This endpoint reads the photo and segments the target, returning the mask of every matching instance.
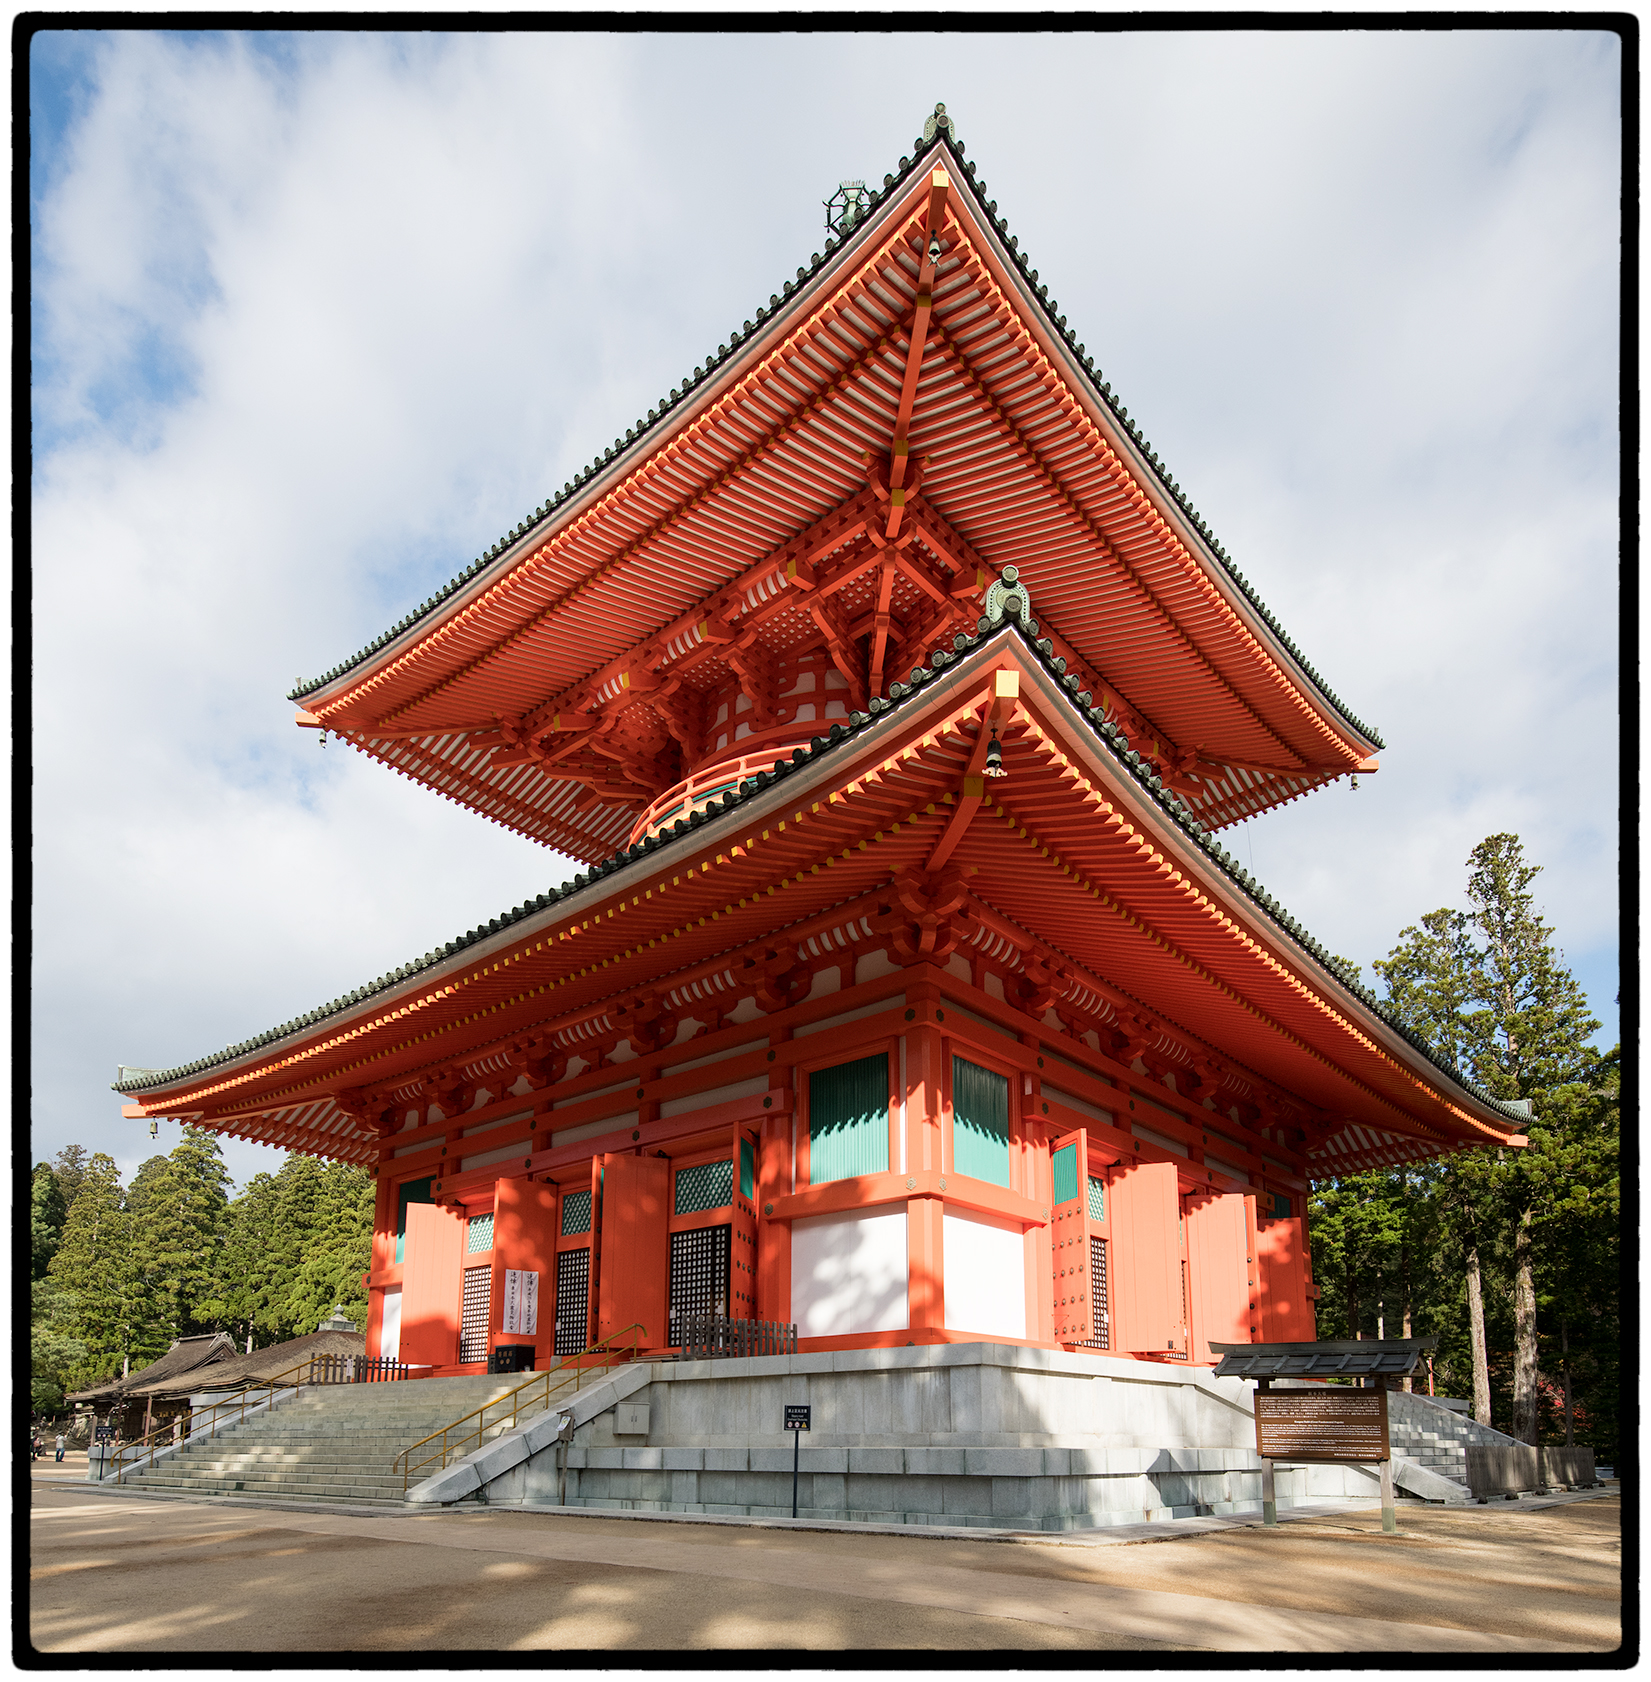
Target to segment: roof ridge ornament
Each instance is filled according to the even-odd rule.
[[[944,103],[937,103],[931,116],[925,119],[922,134],[923,143],[926,144],[933,140],[938,130],[944,130],[947,139],[955,142],[957,138],[955,122],[948,115]]]
[[[1039,628],[1031,613],[1030,597],[1026,585],[1020,582],[1018,568],[1012,564],[1004,567],[1001,576],[990,585],[984,598],[984,612],[977,629],[983,633],[999,626],[1007,619],[1014,619],[1034,638]]]
[[[838,189],[829,200],[823,201],[827,212],[825,220],[828,230],[840,238],[846,238],[855,226],[869,214],[873,197],[862,179],[845,179],[840,182]]]

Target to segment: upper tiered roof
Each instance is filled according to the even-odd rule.
[[[1220,827],[1372,764],[1380,740],[1331,694],[1234,568],[1133,424],[1018,247],[942,110],[851,226],[621,440],[414,614],[325,678],[294,691],[301,716],[451,798],[586,862],[611,853],[650,803],[716,754],[715,711],[736,691],[767,735],[785,732],[785,680],[800,658],[828,656],[858,707],[979,621],[986,592],[1008,566],[1017,567],[1055,651],[1205,826]]]

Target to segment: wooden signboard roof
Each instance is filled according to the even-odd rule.
[[[760,700],[785,662],[822,646],[849,677],[858,707],[980,622],[987,592],[1010,565],[1030,588],[1043,634],[1104,711],[1206,826],[1218,828],[1374,765],[1379,738],[1338,702],[1237,571],[1136,427],[1025,258],[942,112],[912,155],[871,197],[867,210],[639,423],[414,614],[322,679],[294,690],[302,723],[322,729],[484,816],[588,863],[623,843],[646,806],[707,756],[707,699],[732,682]]]

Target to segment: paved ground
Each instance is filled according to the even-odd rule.
[[[1616,1494],[1460,1508],[1401,1507],[1401,1534],[1384,1537],[1374,1508],[1295,1520],[1270,1531],[1247,1523],[1187,1532],[1158,1526],[1163,1541],[1095,1537],[994,1541],[484,1510],[376,1517],[100,1495],[57,1478],[55,1468],[34,1482],[30,1636],[39,1653],[264,1652],[601,1651],[740,1649],[1121,1650],[1476,1653],[1610,1652],[1620,1641],[1620,1500]]]

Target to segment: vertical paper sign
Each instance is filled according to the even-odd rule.
[[[537,1335],[537,1303],[539,1276],[537,1271],[505,1269],[502,1333],[506,1334]]]

